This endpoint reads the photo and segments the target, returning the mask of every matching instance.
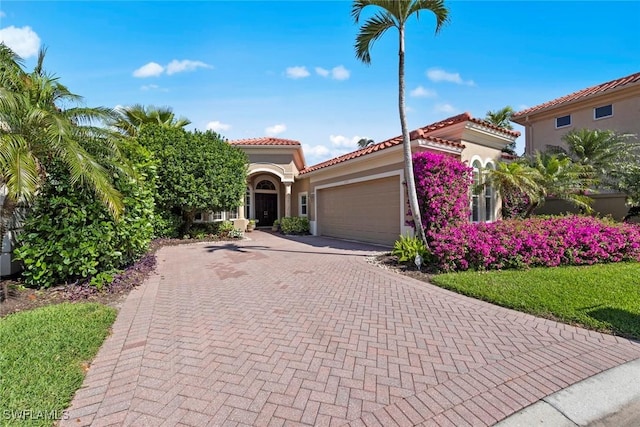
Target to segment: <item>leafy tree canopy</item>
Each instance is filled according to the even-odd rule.
[[[246,190],[247,160],[245,153],[229,144],[216,133],[212,131],[202,132],[198,131],[190,132],[180,128],[151,125],[143,125],[137,137],[140,144],[151,151],[158,163],[156,206],[161,212],[179,214],[183,220],[183,232],[187,232],[197,211],[204,210],[217,211],[235,209],[241,204]]]

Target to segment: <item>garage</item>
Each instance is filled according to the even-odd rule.
[[[392,245],[400,234],[400,180],[399,176],[384,178],[316,190],[318,234],[325,236],[349,239],[387,245]]]

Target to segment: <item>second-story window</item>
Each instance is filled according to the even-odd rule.
[[[556,128],[560,128],[570,126],[571,124],[571,115],[566,115],[564,116],[558,117],[555,119],[556,123]]]
[[[594,108],[594,119],[599,119],[609,117],[613,115],[613,109],[612,104]]]

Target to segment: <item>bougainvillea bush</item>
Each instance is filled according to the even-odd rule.
[[[612,221],[582,216],[565,216],[563,217],[544,217],[508,220],[491,223],[469,223],[430,232],[430,247],[438,268],[444,271],[459,271],[471,269],[485,270],[541,266],[552,267],[562,265],[585,265],[632,260],[640,261],[640,226],[635,224],[616,223]]]
[[[435,231],[466,222],[470,216],[469,205],[469,190],[472,183],[472,169],[455,158],[441,154],[426,152],[413,154],[413,164],[416,188],[423,224],[426,232]]]

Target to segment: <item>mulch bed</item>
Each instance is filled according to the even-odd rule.
[[[149,250],[141,259],[115,276],[114,281],[100,291],[87,282],[64,284],[46,289],[36,289],[26,288],[19,279],[11,278],[0,281],[0,318],[10,314],[43,306],[65,302],[96,302],[111,306],[119,309],[129,292],[134,288],[142,284],[147,277],[154,271],[156,264],[156,251],[163,246],[171,246],[204,242],[211,242],[223,240],[215,237],[209,237],[201,239],[157,239],[151,242]],[[2,288],[6,282],[9,289],[8,298],[4,298]]]

